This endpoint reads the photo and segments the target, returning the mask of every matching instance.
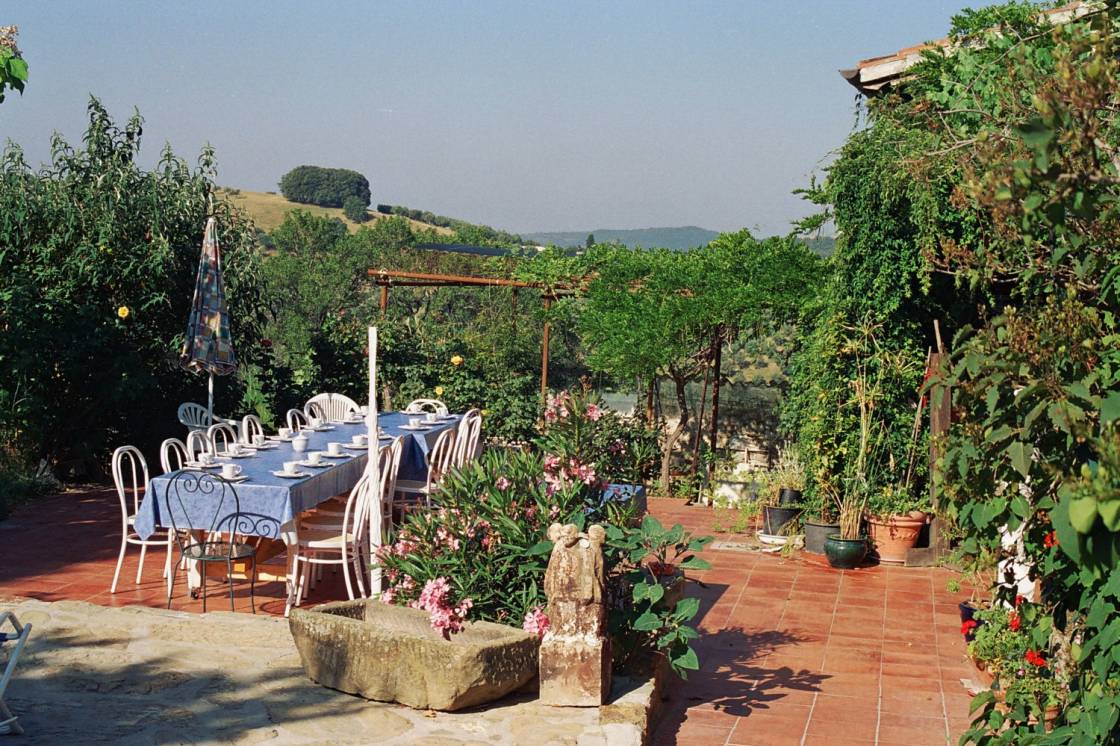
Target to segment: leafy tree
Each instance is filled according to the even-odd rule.
[[[369,220],[370,218],[366,205],[363,205],[360,199],[355,196],[348,196],[343,203],[343,213],[347,218],[356,223],[363,223]]]
[[[16,44],[16,38],[18,31],[16,26],[0,27],[0,102],[4,102],[4,89],[9,88],[19,91],[22,95],[28,76],[28,66]]]
[[[371,196],[369,181],[363,176],[353,170],[328,168],[308,165],[302,165],[291,170],[282,177],[279,186],[284,197],[292,201],[328,207],[342,207],[347,197],[356,197],[364,208],[370,204]]]
[[[138,163],[143,120],[136,114],[119,128],[98,100],[91,99],[83,148],[74,148],[56,134],[52,142],[52,162],[33,171],[16,145],[6,147],[0,171],[0,327],[0,435],[4,446],[35,459],[48,458],[73,474],[103,467],[110,448],[127,442],[151,449],[169,434],[177,404],[203,393],[202,379],[180,370],[176,362],[186,327],[213,183],[214,157],[210,149],[203,150],[196,170],[165,148],[154,170],[143,170]],[[217,217],[235,346],[243,363],[258,355],[261,323],[259,257],[252,226],[237,209],[217,198],[212,208]],[[218,388],[218,405],[227,412],[240,394],[236,379]]]
[[[593,233],[589,233],[585,241],[585,248],[589,249],[595,245],[596,241]]]

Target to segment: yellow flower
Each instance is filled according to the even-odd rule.
[[[464,362],[464,358],[460,355],[453,355],[450,360],[451,364],[455,366],[460,366]]]
[[[121,305],[117,310],[117,314],[120,319],[127,319],[130,314],[130,309],[126,306]]]
[[[434,388],[434,392],[436,396],[442,396],[444,392],[444,387],[442,386],[437,386]]]
[[[486,409],[482,409],[481,411],[481,415],[483,416],[487,416],[490,414],[490,410]]]

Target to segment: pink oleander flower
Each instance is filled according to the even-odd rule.
[[[536,505],[531,505],[526,507],[523,514],[527,520],[532,520],[536,518],[538,511]]]
[[[512,484],[510,480],[503,476],[501,476],[496,480],[495,485],[499,490],[504,491],[509,488]]]
[[[380,599],[382,603],[393,605],[396,599],[396,592],[394,588],[390,587],[381,592]]]
[[[602,415],[602,411],[596,404],[592,403],[587,406],[586,413],[587,418],[592,421],[598,421]]]
[[[453,551],[460,549],[460,540],[456,537],[444,527],[441,526],[437,529],[435,538],[439,543]]]
[[[526,613],[523,622],[523,629],[528,632],[542,638],[550,628],[550,620],[544,612],[541,606],[537,606]]]
[[[560,508],[556,505],[552,505],[550,508],[550,521],[555,521],[559,517],[560,513]]]
[[[625,450],[625,444],[620,440],[614,440],[608,447],[608,451],[612,454],[617,455]]]
[[[570,413],[566,407],[560,407],[558,410],[558,415],[561,419],[565,419],[569,417]]]
[[[561,464],[559,457],[549,454],[544,457],[543,465],[544,463],[544,469],[546,473],[555,473]]]

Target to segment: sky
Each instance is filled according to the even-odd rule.
[[[0,25],[17,24],[30,75],[25,95],[11,94],[0,107],[0,138],[19,143],[32,165],[47,161],[52,131],[78,143],[84,130],[88,97],[96,95],[122,123],[136,108],[145,119],[142,162],[153,165],[164,142],[192,162],[206,141],[216,147],[220,185],[261,191],[275,190],[282,174],[300,164],[350,168],[368,177],[375,202],[403,205],[518,232],[695,225],[717,230],[749,228],[759,235],[782,233],[813,208],[791,193],[819,172],[855,124],[855,91],[836,72],[858,61],[946,35],[950,17],[969,3],[953,0],[745,0],[729,2],[588,1],[324,2],[277,0],[194,0],[190,2],[9,0],[0,4]]]

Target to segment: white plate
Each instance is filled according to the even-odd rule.
[[[220,477],[226,481],[233,483],[238,483],[248,481],[250,477],[248,475],[242,474],[232,478],[228,478],[223,476],[219,473],[219,474],[214,475]]]
[[[311,476],[311,472],[300,472],[288,473],[281,471],[272,471],[271,474],[277,477],[293,479],[302,478]]]
[[[349,459],[354,457],[350,454],[342,453],[343,454],[334,455],[330,454],[323,450],[321,458],[330,459]]]
[[[399,429],[410,431],[423,431],[431,429],[432,425],[421,425],[417,426],[407,425],[401,425]]]
[[[267,439],[275,443],[283,442],[287,443],[292,441],[294,436],[290,436],[286,438],[282,437],[278,435],[274,435],[270,436],[267,436]]]
[[[322,425],[318,427],[309,427],[304,429],[311,430],[317,432],[324,432],[333,430],[336,428],[332,425]]]
[[[251,457],[255,455],[255,451],[253,452],[243,452],[239,454],[232,454],[227,451],[217,455],[220,458],[225,458],[238,459]]]
[[[351,450],[368,450],[368,444],[358,445],[351,443],[347,444],[343,444],[343,448]]]
[[[200,471],[212,469],[219,469],[221,465],[217,463],[213,463],[208,465],[205,465],[199,462],[186,462],[183,466],[184,470]]]
[[[360,417],[355,419],[349,419],[342,421],[346,424],[360,424],[365,421],[365,417]]]
[[[321,461],[318,463],[312,463],[308,461],[298,461],[297,463],[301,466],[309,467],[314,468],[323,468],[331,466],[329,463],[325,463]]]

